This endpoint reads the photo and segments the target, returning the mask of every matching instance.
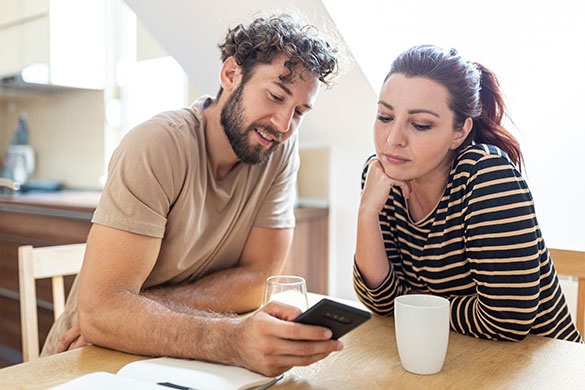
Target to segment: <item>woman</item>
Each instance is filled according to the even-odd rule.
[[[582,341],[572,321],[555,271],[536,220],[531,194],[519,171],[522,157],[518,142],[501,124],[505,108],[495,75],[480,64],[465,61],[454,49],[448,52],[433,46],[419,46],[406,51],[395,60],[381,90],[374,132],[376,154],[368,160],[362,176],[362,194],[358,218],[357,241],[354,271],[354,288],[363,303],[379,315],[392,315],[395,297],[417,291],[442,296],[450,300],[451,328],[458,332],[485,339],[522,340],[528,333],[572,341]]]

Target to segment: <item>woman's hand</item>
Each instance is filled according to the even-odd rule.
[[[384,280],[390,271],[390,267],[381,232],[378,217],[388,199],[390,191],[393,186],[399,186],[406,198],[410,196],[411,188],[408,182],[392,179],[386,174],[380,161],[376,158],[372,158],[369,162],[369,167],[364,188],[362,194],[358,216],[356,252],[355,260],[366,286],[372,289],[378,287]]]
[[[384,206],[388,198],[391,189],[394,185],[400,187],[405,198],[410,197],[411,188],[409,183],[405,181],[396,180],[390,177],[386,174],[382,165],[378,158],[374,157],[368,162],[369,168],[367,173],[366,182],[362,194],[359,213],[364,214],[377,216]]]

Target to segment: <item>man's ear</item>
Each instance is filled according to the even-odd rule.
[[[472,118],[468,117],[464,122],[464,123],[461,129],[455,133],[455,137],[452,142],[450,149],[453,150],[457,150],[466,139],[472,129],[473,125],[473,121]]]
[[[241,67],[237,64],[233,56],[229,56],[224,62],[220,71],[220,82],[222,87],[225,91],[230,92],[234,91],[239,85],[241,81],[242,75],[242,71]]]

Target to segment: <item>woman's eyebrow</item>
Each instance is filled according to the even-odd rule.
[[[427,113],[437,117],[438,119],[441,116],[433,111],[425,109],[412,109],[414,110],[409,110],[408,113],[410,114]]]
[[[438,118],[440,118],[440,115],[433,111],[426,109],[414,109],[407,112],[410,114],[427,113],[437,117]],[[381,100],[377,102],[379,103],[377,104],[382,105],[387,108],[391,110],[395,110],[393,106]]]
[[[377,104],[382,105],[391,110],[394,110],[393,106],[381,100],[377,102],[379,103]]]

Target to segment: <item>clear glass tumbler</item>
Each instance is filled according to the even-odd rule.
[[[283,275],[281,276],[272,276],[268,278],[267,277],[264,300],[264,305],[265,305],[272,301],[278,301],[298,308],[303,311],[307,310],[308,306],[306,283],[304,277]]]

